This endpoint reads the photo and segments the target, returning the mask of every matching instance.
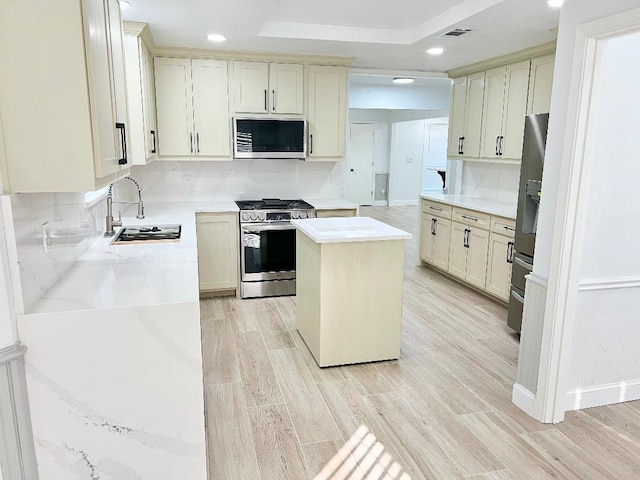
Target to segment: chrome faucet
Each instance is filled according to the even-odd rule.
[[[138,192],[138,202],[114,202],[112,190],[114,183],[110,184],[107,196],[106,228],[104,235],[105,237],[109,237],[115,235],[114,227],[121,227],[122,225],[121,215],[119,211],[118,221],[113,219],[112,208],[113,203],[130,204],[137,203],[137,212],[136,219],[144,219],[144,206],[140,186],[136,180],[130,176],[128,176],[123,178],[130,180],[136,185]]]

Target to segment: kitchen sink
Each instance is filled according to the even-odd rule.
[[[181,225],[158,225],[156,226],[126,226],[122,227],[114,239],[111,243],[115,245],[120,244],[156,243],[179,242],[181,235]]]

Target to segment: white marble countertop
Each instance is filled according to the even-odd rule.
[[[345,209],[358,209],[358,205],[343,199],[304,199],[308,203],[310,203],[317,210]]]
[[[485,198],[456,194],[439,194],[422,194],[421,198],[464,208],[480,212],[512,219],[516,219],[517,209],[517,204]]]
[[[115,308],[166,304],[198,301],[199,294],[196,235],[195,228],[195,212],[228,212],[239,211],[234,202],[168,202],[145,204],[146,219],[135,219],[135,206],[124,211],[122,219],[124,226],[182,224],[181,242],[170,243],[110,245],[114,237],[98,238],[78,260],[69,272],[47,292],[30,313],[37,313]]]
[[[316,243],[332,243],[351,242],[397,240],[411,239],[412,235],[406,232],[371,218],[367,217],[340,217],[336,218],[321,218],[297,220],[292,220],[292,224]]]

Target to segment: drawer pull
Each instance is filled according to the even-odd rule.
[[[508,226],[503,226],[504,229],[510,231],[515,232],[515,228]]]
[[[478,218],[470,217],[471,216],[462,215],[462,218],[476,222],[478,221]]]
[[[441,212],[444,210],[441,208],[439,208],[431,206],[429,208],[432,210],[439,211],[437,212]]]

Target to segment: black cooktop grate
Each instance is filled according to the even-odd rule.
[[[236,201],[236,203],[241,210],[285,210],[308,209],[313,209],[313,206],[303,200],[292,200],[270,199],[264,199],[260,200],[254,200]]]

